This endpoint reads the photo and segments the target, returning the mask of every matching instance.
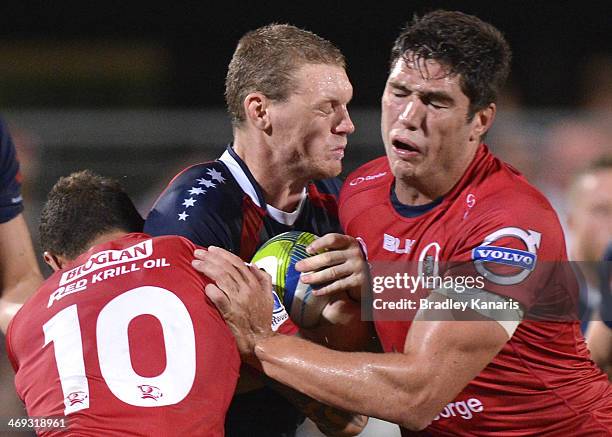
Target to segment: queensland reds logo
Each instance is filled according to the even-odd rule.
[[[535,268],[537,257],[536,253],[541,241],[541,233],[531,230],[526,231],[520,228],[512,227],[506,227],[498,230],[487,236],[481,245],[473,249],[472,256],[476,270],[489,280],[494,283],[501,285],[512,285],[517,284],[524,280]],[[505,275],[494,273],[486,267],[485,263],[496,263],[518,268],[521,272],[514,274],[509,274]],[[508,237],[518,239],[526,246],[527,250],[522,250],[505,247],[495,246],[492,244],[497,240]]]
[[[76,391],[69,393],[66,397],[66,398],[69,404],[69,406],[73,406],[77,404],[84,404],[84,403],[87,398],[88,397],[86,393],[82,391]]]
[[[141,391],[142,393],[141,398],[144,399],[151,399],[156,400],[163,396],[163,394],[159,388],[154,386],[146,385],[139,385],[138,387]]]
[[[418,275],[428,277],[437,277],[439,272],[439,263],[441,248],[440,244],[436,242],[432,242],[425,246],[421,251],[418,260]]]

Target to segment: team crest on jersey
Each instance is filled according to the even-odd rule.
[[[418,259],[418,275],[428,277],[437,277],[439,273],[439,263],[441,248],[440,244],[436,242],[432,242],[427,245],[422,249]]]
[[[151,399],[156,400],[163,396],[163,394],[159,388],[154,386],[143,384],[144,385],[139,385],[138,387],[141,391],[141,398],[144,399]]]
[[[517,284],[524,280],[535,269],[537,258],[537,250],[540,244],[541,236],[540,232],[513,227],[506,227],[498,230],[487,236],[484,240],[483,244],[477,247],[472,250],[472,257],[475,267],[484,277],[493,282],[500,285],[512,285]],[[496,246],[492,243],[503,238],[517,238],[526,248],[526,250],[515,249],[506,247]],[[513,272],[503,274],[499,272],[493,272],[489,266],[485,263],[493,263],[516,268]]]
[[[87,395],[84,391],[76,391],[69,393],[66,397],[67,403],[69,406],[73,406],[79,404],[84,404],[88,396]]]
[[[273,311],[271,329],[275,332],[289,317],[289,316],[284,306],[275,291],[272,291],[273,299]]]

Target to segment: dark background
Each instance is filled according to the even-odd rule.
[[[520,104],[532,107],[556,107],[580,104],[586,87],[597,85],[585,83],[585,65],[593,55],[610,54],[612,37],[610,30],[611,14],[606,1],[579,2],[535,1],[417,1],[387,2],[375,1],[353,2],[286,1],[218,2],[133,2],[97,1],[93,2],[31,1],[4,3],[0,8],[0,41],[7,47],[28,45],[29,57],[37,59],[35,47],[42,51],[51,46],[58,55],[47,61],[24,61],[22,49],[20,63],[29,62],[29,66],[10,70],[11,56],[0,59],[0,79],[5,79],[0,94],[0,104],[6,107],[203,107],[223,105],[223,83],[226,67],[238,39],[246,31],[271,22],[287,22],[313,31],[337,44],[347,57],[349,74],[355,89],[354,106],[376,106],[386,77],[387,57],[394,38],[402,26],[415,12],[420,13],[438,8],[455,9],[475,14],[498,27],[507,36],[514,53],[511,87]],[[121,48],[134,53],[156,52],[144,69],[131,73],[121,66],[129,63],[129,59],[121,61],[117,74],[102,73],[105,69],[105,53],[111,53]],[[100,73],[70,74],[70,61],[65,63],[54,73],[52,64],[61,56],[63,50],[72,54],[73,63],[79,65],[79,56],[99,65]],[[80,44],[86,48],[80,52],[73,47]]]

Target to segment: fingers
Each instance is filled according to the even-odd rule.
[[[333,250],[335,251],[326,252],[306,258],[295,264],[296,270],[302,272],[310,272],[324,268],[341,264],[351,257],[352,255],[344,250]]]
[[[221,289],[214,284],[211,283],[205,286],[205,293],[217,308],[222,315],[222,316],[228,313],[230,308],[230,300],[227,294]]]
[[[211,245],[207,250],[197,249],[194,253],[195,258],[192,262],[192,266],[198,271],[216,282],[227,291],[235,290],[237,292],[243,283],[253,283],[256,279],[246,264],[240,258],[228,251]]]
[[[354,241],[354,238],[349,236],[337,233],[329,233],[317,239],[310,244],[305,250],[310,254],[316,254],[323,251],[327,250],[340,249],[344,248],[350,245]]]
[[[309,254],[315,254],[315,255],[299,262],[296,265],[296,269],[302,272],[306,272],[320,269],[325,267],[339,264],[350,258],[363,259],[362,253],[359,244],[355,238],[343,234],[331,233],[319,238],[311,243],[306,249]]]
[[[250,265],[249,268],[253,274],[264,290],[272,290],[272,279],[270,275],[265,271],[261,269],[254,265]]]
[[[316,295],[326,295],[359,288],[368,280],[368,268],[358,242],[352,237],[339,234],[327,234],[311,244],[310,248],[317,243],[315,248],[325,247],[327,251],[300,261],[296,264],[296,270],[302,272],[301,281],[307,284],[319,284],[322,286],[312,291]]]
[[[359,278],[355,277],[347,277],[340,279],[336,280],[322,286],[314,288],[314,286],[312,290],[313,295],[318,296],[322,296],[334,294],[354,289],[361,289],[362,282]]]

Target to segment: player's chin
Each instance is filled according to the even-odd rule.
[[[390,167],[393,174],[395,178],[400,179],[408,178],[412,177],[416,175],[418,169],[416,165],[412,163],[399,159],[390,159]]]
[[[341,160],[331,159],[322,163],[318,167],[318,176],[314,179],[323,179],[335,177],[341,173],[342,169],[342,164]]]

